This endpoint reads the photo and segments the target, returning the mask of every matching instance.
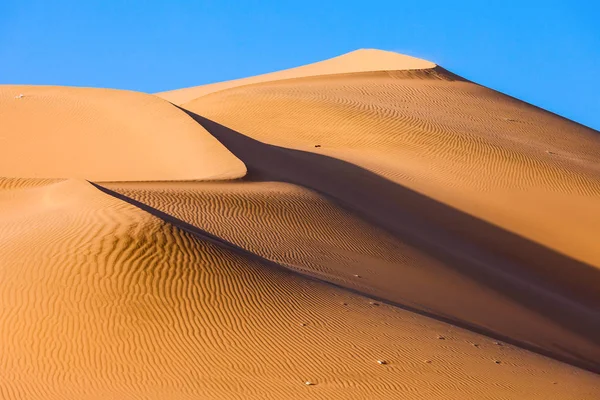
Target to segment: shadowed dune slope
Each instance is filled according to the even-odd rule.
[[[119,90],[40,86],[0,86],[0,118],[2,125],[0,136],[0,176],[24,178],[81,178],[101,181],[144,180],[189,180],[238,178],[246,174],[244,165],[208,133],[185,114],[167,102],[147,94]]]
[[[0,192],[0,293],[1,309],[0,396],[7,399],[177,398],[344,398],[462,399],[467,398],[511,399],[596,399],[600,393],[599,376],[511,346],[495,344],[488,338],[387,305],[375,303],[362,296],[309,279],[257,258],[250,258],[225,244],[213,243],[106,194],[84,182],[70,180],[48,184],[22,182]]]
[[[156,95],[178,105],[185,103],[204,95],[234,87],[263,82],[294,78],[312,76],[374,71],[397,70],[413,70],[434,69],[436,65],[428,61],[392,52],[373,49],[361,49],[326,60],[293,68],[246,78],[180,89],[158,93]]]

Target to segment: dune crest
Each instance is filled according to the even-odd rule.
[[[434,69],[436,65],[428,61],[393,52],[374,49],[361,49],[329,59],[297,67],[251,77],[228,81],[157,93],[155,95],[173,103],[180,105],[202,96],[219,91],[240,86],[264,82],[312,76],[340,74],[374,71],[419,70]]]

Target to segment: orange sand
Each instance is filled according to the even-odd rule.
[[[46,87],[0,86],[0,259],[0,398],[229,398],[590,399],[600,398],[600,277],[600,256],[595,240],[600,232],[600,133],[465,80],[427,61],[376,50],[362,50],[311,65],[245,79],[158,94],[182,108],[150,95],[113,90]]]

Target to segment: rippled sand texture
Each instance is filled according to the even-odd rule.
[[[600,399],[600,257],[595,239],[600,235],[600,133],[465,80],[429,62],[387,52],[364,50],[314,64],[256,77],[162,93],[158,96],[113,90],[0,85],[0,223],[0,398],[5,399],[213,399]]]
[[[294,270],[349,288],[461,323],[472,329],[518,340],[555,355],[559,354],[570,360],[593,365],[599,352],[594,336],[599,334],[597,313],[536,287],[530,288],[520,286],[529,282],[514,282],[501,276],[477,274],[477,265],[465,257],[457,262],[455,252],[441,250],[421,241],[416,232],[395,235],[365,220],[349,209],[322,195],[295,185],[272,182],[241,182],[237,183],[189,183],[111,184],[110,188],[249,251]],[[494,284],[506,285],[505,291],[493,290]],[[477,253],[468,253],[471,257],[483,256]],[[511,293],[521,288],[525,293]]]
[[[99,191],[86,182],[66,181],[46,186],[2,192],[0,198],[3,265],[0,283],[3,351],[0,372],[2,398],[363,398],[375,397],[406,398],[592,398],[600,389],[600,382],[595,375],[473,333],[309,279],[194,236],[135,207]]]

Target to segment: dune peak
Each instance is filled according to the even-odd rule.
[[[235,87],[272,81],[318,76],[379,71],[418,70],[434,69],[437,65],[429,61],[389,51],[374,49],[359,49],[335,57],[312,63],[292,68],[255,76],[239,79],[157,93],[156,95],[175,104],[181,105],[208,94]]]
[[[334,61],[340,63],[339,67],[344,68],[354,69],[357,71],[347,71],[350,72],[361,72],[383,70],[401,70],[424,69],[436,68],[436,64],[426,60],[395,52],[370,48],[361,48],[321,62],[326,63]]]

